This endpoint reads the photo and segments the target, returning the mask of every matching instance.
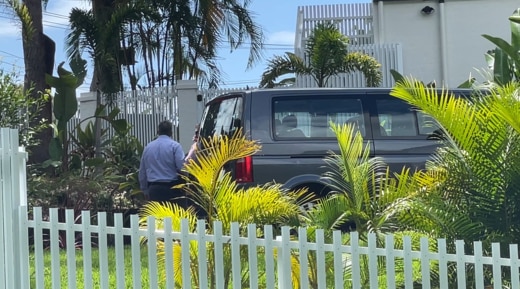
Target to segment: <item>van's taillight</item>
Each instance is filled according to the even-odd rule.
[[[242,183],[253,182],[253,177],[252,156],[247,156],[247,157],[240,159],[236,161],[235,170],[235,176],[236,180],[238,183]]]

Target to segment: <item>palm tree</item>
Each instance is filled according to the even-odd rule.
[[[206,216],[208,234],[214,233],[214,221],[222,221],[223,234],[229,234],[231,223],[237,222],[242,230],[249,224],[261,225],[286,223],[297,218],[301,208],[295,200],[308,200],[301,195],[306,191],[286,192],[282,189],[280,184],[270,184],[248,188],[239,188],[229,172],[224,172],[224,165],[232,160],[239,159],[255,153],[260,149],[260,145],[255,141],[248,140],[239,131],[230,138],[215,136],[210,139],[202,140],[203,145],[206,149],[198,153],[195,161],[191,160],[184,166],[186,184],[181,185],[187,193],[189,199],[193,201],[199,209],[198,213]],[[146,217],[155,215],[157,229],[162,229],[163,218],[172,218],[172,229],[179,230],[180,219],[185,218],[189,219],[190,229],[194,233],[197,213],[193,207],[186,209],[181,208],[176,204],[151,202],[144,206],[141,213],[141,225],[146,227]],[[197,249],[198,244],[194,241],[190,245],[194,286],[198,287],[198,280],[204,276],[198,276]],[[215,286],[214,258],[212,244],[208,244],[208,275],[203,277],[209,279],[211,286]],[[225,247],[224,261],[225,283],[224,288],[228,288],[231,276],[231,262],[230,247]],[[159,257],[164,256],[163,243],[158,239],[158,247]],[[247,260],[247,249],[241,252],[241,260]],[[181,274],[177,274],[176,283],[182,284]],[[179,245],[176,245],[176,254],[180,251]],[[180,264],[176,263],[176,268],[180,268]],[[241,266],[246,271],[248,266]],[[247,279],[247,271],[243,275]],[[160,260],[164,263],[164,257]]]
[[[145,70],[149,86],[174,84],[176,80],[202,77],[206,84],[216,86],[221,80],[222,75],[215,61],[218,47],[224,45],[234,50],[245,44],[250,45],[250,55],[247,65],[248,69],[259,59],[263,42],[263,35],[261,29],[255,22],[248,8],[250,1],[240,1],[224,0],[212,1],[208,0],[186,1],[174,1],[154,0],[147,4],[160,13],[160,19],[152,22],[142,21],[133,24],[128,39],[127,45],[136,49],[144,60]]]
[[[6,0],[19,19],[22,25],[22,37],[25,69],[24,84],[24,89],[35,102],[44,99],[43,105],[39,110],[37,117],[32,121],[31,125],[36,126],[42,123],[50,126],[52,118],[52,102],[42,97],[48,87],[45,80],[45,74],[52,74],[54,63],[55,44],[50,38],[43,33],[43,27],[42,16],[43,8],[47,1],[37,0],[25,0],[21,2],[13,0]],[[52,136],[52,131],[49,127],[38,132],[35,138],[39,140],[39,144],[33,149],[33,153],[30,156],[30,162],[39,164],[49,159],[49,146]]]
[[[365,145],[358,129],[352,124],[337,125],[332,123],[331,128],[335,133],[339,146],[339,154],[331,153],[325,159],[329,169],[323,176],[328,182],[332,190],[328,196],[321,200],[301,217],[302,224],[308,228],[310,237],[314,236],[315,229],[324,229],[326,238],[331,242],[333,230],[349,231],[354,230],[359,233],[360,241],[366,245],[368,241],[368,233],[375,233],[377,242],[383,245],[387,234],[393,234],[397,240],[396,247],[402,249],[402,244],[398,244],[403,236],[411,236],[413,248],[419,250],[421,237],[426,237],[432,240],[431,244],[435,244],[434,237],[431,233],[431,228],[439,226],[437,218],[432,218],[432,214],[429,210],[430,198],[419,189],[423,186],[407,168],[403,168],[402,172],[394,176],[390,175],[388,168],[381,158],[369,156],[370,151],[369,144]],[[362,257],[359,264],[352,264],[345,267],[345,280],[352,280],[352,266],[361,266],[363,287],[369,287],[369,269],[368,258]],[[316,261],[314,254],[309,254],[310,280],[311,288],[317,288],[317,279],[315,267]],[[396,268],[395,275],[399,284],[404,286],[404,273],[401,259],[396,259]],[[380,285],[385,286],[386,270],[381,270],[378,277]],[[419,271],[413,272],[413,279],[419,281],[421,277]],[[384,268],[386,260],[378,259],[379,267]],[[343,241],[349,243],[350,235],[343,235]],[[414,262],[414,267],[419,267],[419,262]]]
[[[325,87],[330,77],[334,76],[340,73],[349,73],[355,71],[361,71],[364,75],[366,80],[367,86],[376,87],[381,83],[382,77],[380,69],[380,64],[371,56],[357,52],[350,52],[348,49],[349,40],[347,36],[343,35],[335,25],[331,23],[321,23],[315,27],[306,44],[305,55],[304,59],[291,52],[286,52],[284,56],[276,56],[269,61],[267,69],[263,72],[260,87],[274,87],[277,78],[286,74],[309,75],[313,77],[319,87]],[[284,80],[280,83],[287,83],[288,80]]]
[[[140,2],[131,3],[119,5],[112,9],[108,16],[104,13],[95,14],[93,9],[87,11],[77,8],[72,9],[69,18],[71,30],[67,38],[67,52],[70,58],[79,57],[85,49],[94,61],[94,70],[90,90],[95,91],[99,90],[106,94],[117,92],[122,90],[122,78],[120,70],[123,59],[121,60],[119,40],[121,37],[121,32],[129,22],[140,20],[148,16],[147,11]]]

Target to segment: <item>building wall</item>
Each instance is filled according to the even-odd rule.
[[[448,0],[444,1],[412,0],[393,1],[387,0],[374,2],[373,11],[374,15],[375,39],[376,43],[401,43],[403,51],[403,69],[404,75],[411,75],[425,82],[436,81],[438,85],[443,84],[449,87],[454,87],[467,80],[470,75],[480,80],[484,79],[476,69],[481,70],[486,67],[484,53],[495,47],[492,43],[482,37],[482,33],[500,37],[508,41],[510,40],[510,31],[508,18],[516,8],[520,8],[520,2],[513,0],[490,1],[486,0]],[[421,13],[421,9],[426,6],[434,7],[435,11],[428,15]]]

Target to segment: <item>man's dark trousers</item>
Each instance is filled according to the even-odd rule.
[[[181,183],[181,181],[177,180],[170,182],[149,182],[148,190],[149,196],[149,201],[155,201],[162,202],[169,201],[175,203],[184,208],[187,206],[187,202],[185,194],[182,189],[177,189],[172,188],[172,187]]]

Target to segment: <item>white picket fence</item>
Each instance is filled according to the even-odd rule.
[[[229,235],[223,234],[222,223],[216,221],[214,234],[207,234],[207,224],[202,220],[198,221],[196,228],[189,228],[187,219],[181,220],[180,230],[171,230],[173,222],[178,224],[178,220],[148,218],[148,229],[140,228],[137,214],[130,217],[130,226],[123,228],[123,216],[116,213],[113,226],[107,226],[107,214],[99,213],[96,218],[98,224],[92,224],[89,211],[82,212],[80,223],[72,210],[66,211],[66,222],[58,222],[58,210],[52,209],[48,220],[42,217],[42,208],[33,208],[33,219],[22,218],[20,234],[27,235],[27,227],[34,230],[34,250],[25,250],[20,258],[25,267],[22,272],[34,272],[30,281],[28,274],[23,275],[23,284],[33,283],[33,288],[80,288],[77,284],[83,284],[83,288],[143,288],[143,278],[148,280],[148,288],[224,288],[225,277],[231,277],[230,288],[402,288],[415,288],[414,284],[421,284],[423,288],[452,288],[455,281],[448,278],[448,267],[455,267],[457,288],[469,288],[471,282],[466,274],[469,264],[475,267],[468,272],[475,275],[474,288],[487,289],[483,276],[485,267],[492,268],[494,289],[502,288],[503,281],[513,288],[520,288],[518,271],[520,264],[517,245],[510,245],[511,258],[500,257],[500,244],[493,244],[491,256],[484,256],[481,242],[474,242],[474,255],[465,255],[464,241],[456,241],[456,253],[448,253],[448,245],[445,240],[438,240],[435,251],[430,251],[431,245],[426,238],[420,240],[420,250],[415,250],[410,237],[395,240],[393,235],[386,235],[382,247],[374,234],[368,234],[368,242],[361,241],[356,232],[350,233],[350,240],[346,244],[340,231],[333,232],[332,241],[327,242],[323,230],[316,230],[315,241],[310,242],[305,228],[299,228],[297,236],[291,236],[289,227],[282,227],[280,236],[274,236],[271,224],[260,228],[253,224],[247,225],[247,235],[238,223],[232,223]],[[78,251],[74,245],[80,234],[82,242],[81,251],[82,263],[78,263]],[[130,256],[124,254],[123,236],[130,237]],[[60,250],[59,231],[65,233],[67,245],[66,250]],[[502,268],[509,268],[513,272],[511,280],[502,280]],[[94,260],[92,254],[93,247],[90,241],[94,236],[100,257]],[[50,261],[44,261],[45,249],[43,245],[45,238],[49,239],[49,248]],[[109,268],[108,250],[115,251],[115,268]],[[174,274],[178,274],[189,282],[175,283]],[[165,230],[154,230],[154,223],[163,222]],[[215,284],[208,284],[208,274],[215,273]],[[158,261],[158,249],[164,253],[164,263]],[[209,255],[214,256],[214,266],[208,267]],[[142,262],[142,251],[146,247],[147,253],[146,262]],[[114,245],[109,249],[107,243],[108,238],[114,238]],[[312,284],[308,272],[316,274],[317,278]],[[26,207],[22,207],[20,216],[26,216]],[[431,274],[433,268],[439,273],[438,278]],[[144,237],[149,241],[144,245],[139,242]],[[256,236],[260,231],[266,234],[261,237]],[[25,239],[21,244],[26,248],[27,243]],[[131,272],[125,271],[125,267],[131,267]],[[163,246],[156,245],[164,240]],[[309,264],[309,258],[316,261]],[[401,249],[394,244],[402,244]],[[61,260],[65,253],[66,261]],[[382,285],[379,280],[386,280]]]
[[[230,231],[224,231],[222,223],[216,222],[212,234],[207,232],[207,224],[201,220],[191,228],[186,220],[157,219],[147,218],[146,227],[140,226],[138,215],[131,215],[129,225],[125,226],[122,214],[115,214],[112,220],[104,211],[92,217],[89,211],[82,211],[79,216],[72,210],[64,211],[64,218],[59,219],[60,211],[54,208],[45,213],[40,207],[28,208],[26,204],[25,171],[26,154],[18,145],[18,135],[16,130],[1,128],[0,136],[0,289],[57,288],[134,288],[214,288],[218,289],[237,288],[284,288],[373,288],[462,288],[493,289],[506,288],[520,289],[520,263],[517,244],[509,246],[509,256],[501,256],[501,244],[492,244],[491,253],[484,253],[482,242],[474,242],[471,249],[462,240],[449,245],[443,238],[431,243],[424,237],[417,245],[410,237],[396,238],[392,235],[385,235],[383,241],[370,233],[366,239],[353,232],[347,240],[338,230],[329,238],[322,229],[308,235],[305,228],[299,228],[296,236],[292,234],[289,227],[282,227],[279,235],[274,234],[272,225],[260,227],[250,224],[243,227],[236,223],[231,224]],[[164,230],[155,230],[156,222],[162,222]],[[174,224],[180,223],[180,229],[172,230]],[[147,239],[147,243],[140,243],[143,238]]]

